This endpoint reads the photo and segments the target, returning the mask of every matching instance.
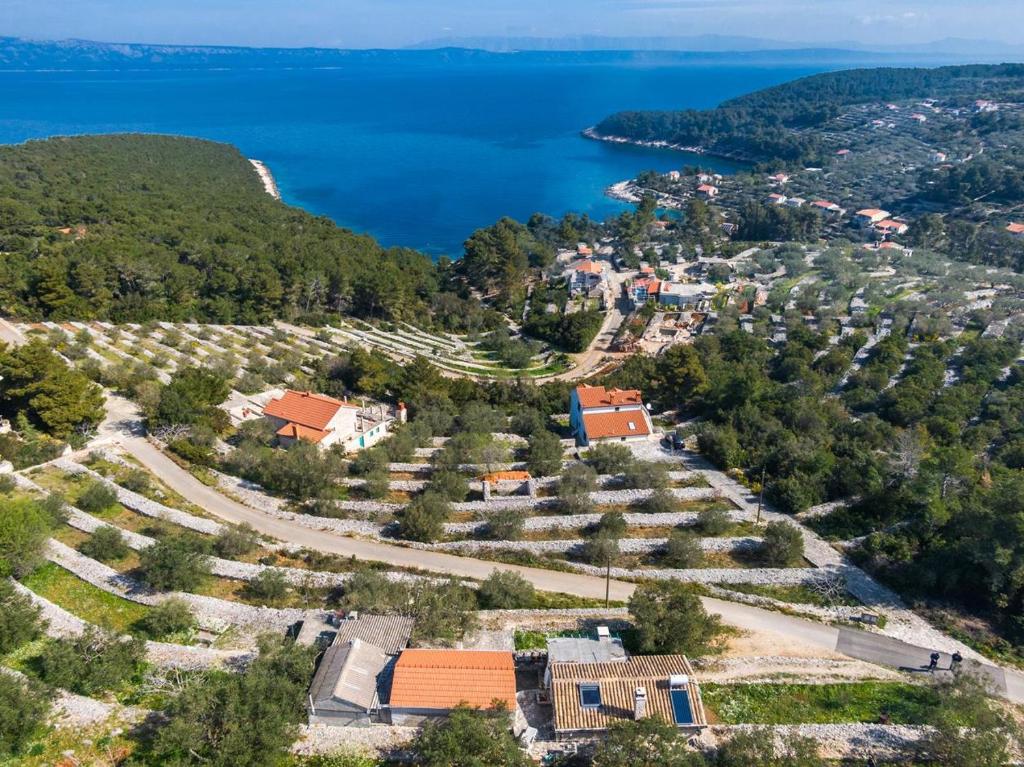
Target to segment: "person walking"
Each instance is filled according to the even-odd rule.
[[[934,672],[936,670],[940,657],[940,652],[933,652],[930,657],[930,663],[928,669],[930,672]]]

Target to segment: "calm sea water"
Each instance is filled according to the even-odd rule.
[[[618,109],[708,108],[726,98],[831,67],[722,65],[642,66],[624,64],[524,63],[512,58],[478,67],[357,65],[335,70],[167,72],[0,72],[0,144],[54,135],[131,131],[181,134],[229,142],[270,166],[285,200],[357,230],[371,233],[387,245],[411,246],[435,254],[460,255],[462,242],[475,229],[506,215],[524,219],[537,210],[557,216],[572,209],[601,219],[624,208],[602,195],[607,185],[649,168],[665,171],[699,159],[681,153],[604,144],[581,138],[578,132]],[[728,172],[731,164],[703,158],[702,163]]]

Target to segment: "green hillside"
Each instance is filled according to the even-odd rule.
[[[436,290],[435,266],[427,256],[410,250],[385,250],[372,239],[337,227],[333,222],[281,203],[266,194],[251,164],[234,147],[195,139],[147,135],[112,135],[53,139],[0,148],[0,314],[34,319],[185,320],[248,323],[321,312],[344,312],[366,317],[416,317]]]

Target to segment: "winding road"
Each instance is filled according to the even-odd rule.
[[[117,444],[181,496],[223,520],[234,523],[247,523],[259,532],[285,542],[328,553],[479,580],[486,578],[495,570],[516,572],[542,591],[561,593],[601,600],[607,594],[611,600],[626,601],[636,585],[587,575],[499,563],[355,538],[310,529],[245,505],[200,482],[144,437],[135,404],[110,394],[107,401],[108,416],[100,430],[99,441]],[[705,608],[728,624],[742,630],[773,633],[828,652],[835,652],[881,665],[922,672],[931,650],[858,629],[837,627],[739,603],[703,597]],[[969,664],[990,679],[995,690],[1013,702],[1024,703],[1024,674],[987,664]],[[944,653],[939,667],[949,666],[950,657]]]

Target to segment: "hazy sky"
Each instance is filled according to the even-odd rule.
[[[854,41],[893,44],[929,41],[946,37],[969,37],[1024,43],[1024,0],[0,0],[0,34],[38,38],[77,37],[103,41],[284,46],[387,47],[447,36],[520,35],[554,37],[566,35],[677,36],[709,33],[754,36],[805,42]]]

